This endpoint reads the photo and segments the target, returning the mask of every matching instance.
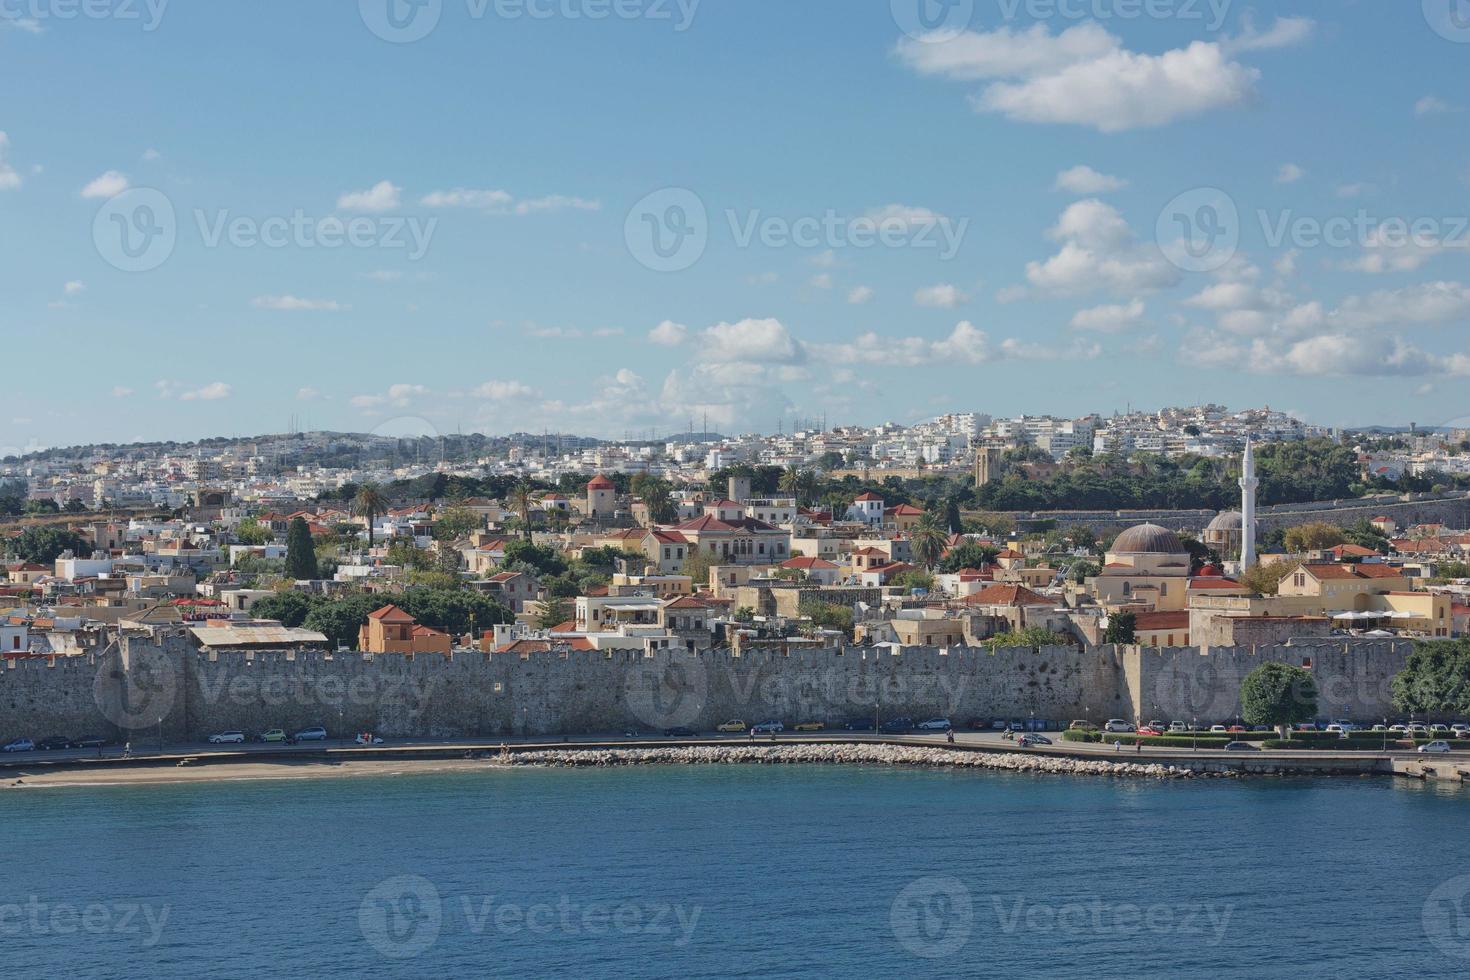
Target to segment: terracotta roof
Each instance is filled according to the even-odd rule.
[[[1377,552],[1361,546],[1350,544],[1341,544],[1331,549],[1331,553],[1340,559],[1346,557],[1368,557],[1377,554]]]
[[[595,649],[591,641],[583,638],[570,638],[572,639],[550,641],[542,640],[520,640],[500,646],[493,652],[500,653],[531,654],[542,654],[556,652],[563,648],[569,648],[575,650],[591,650]]]
[[[389,604],[369,614],[369,618],[375,620],[387,623],[411,624],[417,622],[414,618],[395,605]]]
[[[1202,576],[1190,579],[1189,588],[1193,590],[1223,590],[1244,588],[1238,581],[1221,576]]]
[[[921,509],[907,504],[901,504],[886,510],[886,514],[894,516],[920,516],[925,512]]]
[[[1304,570],[1320,580],[1382,579],[1403,577],[1403,570],[1389,566],[1373,564],[1355,565],[1334,563],[1332,564],[1309,564],[1302,566]]]
[[[1144,612],[1135,614],[1135,629],[1142,631],[1181,630],[1189,630],[1190,612],[1184,611]]]
[[[1054,603],[1031,590],[1017,584],[994,584],[964,599],[963,602],[968,605],[1026,606],[1031,605],[1053,605]]]
[[[836,569],[840,567],[834,563],[818,557],[796,557],[783,562],[781,567],[795,569],[818,569],[829,570]]]
[[[614,489],[616,485],[604,475],[598,473],[587,485],[588,489]]]
[[[855,502],[864,502],[877,501],[881,502],[883,498],[875,493],[869,491],[855,498]]]

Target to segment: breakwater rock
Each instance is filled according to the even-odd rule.
[[[687,765],[814,764],[903,766],[997,770],[1013,772],[1169,779],[1207,775],[1163,764],[1083,759],[1038,754],[974,752],[932,747],[853,744],[794,745],[675,746],[647,748],[530,751],[501,753],[495,761],[507,765],[581,768],[644,765]]]

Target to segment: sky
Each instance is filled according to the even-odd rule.
[[[1220,0],[300,0],[0,0],[0,347],[7,365],[0,454],[44,446],[319,429],[390,432],[559,431],[616,438],[698,429],[771,432],[805,418],[840,424],[909,423],[947,412],[1079,414],[1208,402],[1289,410],[1319,425],[1447,424],[1470,414],[1470,5],[1457,0],[1236,3]]]

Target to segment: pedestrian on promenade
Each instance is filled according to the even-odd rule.
[[[946,730],[947,742],[953,744],[955,741],[954,729],[950,728]]]
[[[753,743],[756,739],[756,732],[754,727],[752,727],[749,732],[749,741]]]

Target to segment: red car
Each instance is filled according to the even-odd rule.
[[[1245,733],[1250,731],[1250,729],[1246,727],[1238,725],[1228,727],[1227,732],[1232,733]]]
[[[1153,727],[1145,725],[1136,729],[1136,734],[1140,735],[1155,736],[1159,736],[1165,734],[1163,731]]]

